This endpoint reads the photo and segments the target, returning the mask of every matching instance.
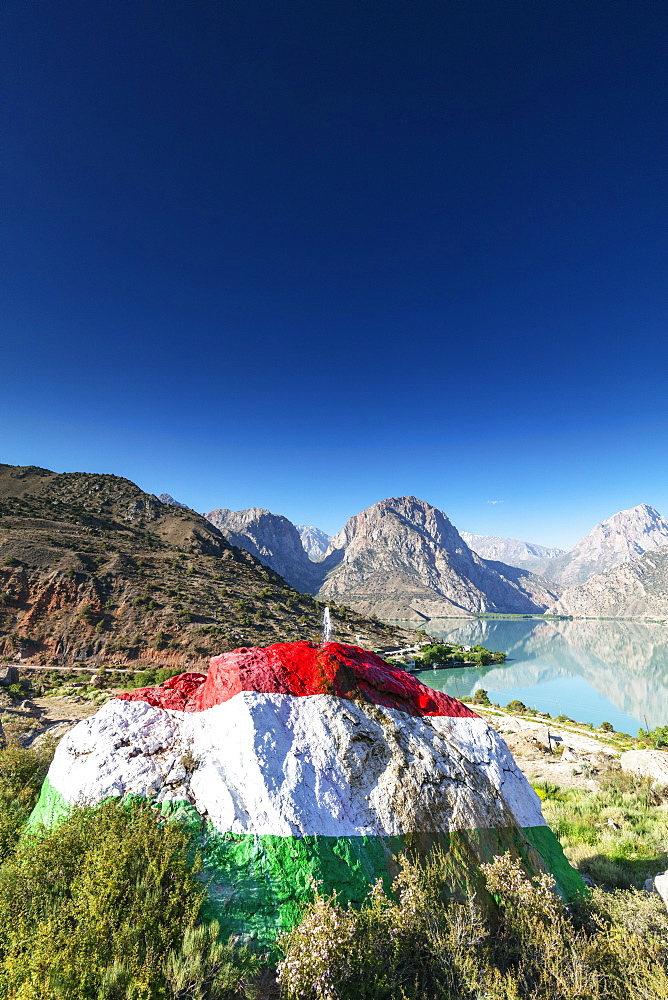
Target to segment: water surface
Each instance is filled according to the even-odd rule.
[[[564,714],[576,720],[600,725],[602,721],[609,721],[616,730],[636,735],[638,727],[668,724],[668,626],[615,621],[571,621],[456,619],[432,619],[425,628],[430,634],[451,642],[466,645],[480,645],[507,653],[506,663],[485,668],[421,671],[417,676],[427,685],[455,696],[471,696],[479,687],[487,690],[491,701],[504,705],[514,699],[554,716]]]

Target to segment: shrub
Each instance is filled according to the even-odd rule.
[[[613,732],[614,728],[610,722],[604,721],[600,724],[599,729],[604,732]]]
[[[632,997],[642,1000],[668,995],[668,918],[658,897],[638,893],[594,894],[568,912],[556,895],[549,874],[528,878],[517,861],[508,854],[481,868],[485,886],[461,898],[452,894],[447,884],[447,857],[437,853],[424,865],[404,859],[389,895],[379,881],[359,910],[341,907],[336,898],[317,896],[299,925],[279,940],[285,956],[277,971],[284,1000],[479,1000],[626,1000]]]
[[[487,691],[484,689],[480,688],[475,691],[472,699],[474,704],[485,705],[490,705],[490,700]]]
[[[21,842],[21,850],[0,869],[0,995],[27,1000],[157,1000],[169,997],[215,998],[238,995],[245,962],[235,964],[232,946],[218,942],[218,927],[198,928],[196,922],[205,891],[198,877],[198,859],[192,859],[187,834],[174,822],[164,822],[147,802],[130,806],[113,799],[95,808],[75,809],[57,829],[32,834]]]
[[[21,746],[17,737],[14,737],[9,726],[4,725],[6,745],[0,749],[0,861],[5,860],[14,849],[18,841],[21,830],[36,803],[54,751],[54,744],[50,741],[43,743],[39,746],[26,748]]]
[[[526,713],[527,709],[526,705],[520,700],[515,699],[510,702],[506,705],[506,710],[512,713],[517,714],[522,714]]]

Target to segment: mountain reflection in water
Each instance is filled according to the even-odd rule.
[[[480,644],[492,650],[501,650],[507,654],[507,663],[490,668],[425,671],[419,673],[419,679],[430,686],[456,696],[469,696],[478,688],[485,687],[491,700],[503,705],[516,698],[530,706],[554,715],[565,714],[578,721],[600,724],[604,720],[611,722],[615,729],[635,734],[638,726],[668,724],[668,627],[658,624],[612,621],[566,621],[548,622],[539,620],[433,619],[425,626],[428,633],[448,641],[464,645]]]

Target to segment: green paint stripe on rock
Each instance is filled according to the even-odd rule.
[[[381,838],[374,836],[344,837],[307,836],[299,837],[221,833],[208,822],[203,827],[202,819],[190,802],[163,803],[161,813],[185,824],[201,852],[208,895],[204,916],[219,919],[226,933],[233,933],[271,950],[277,934],[293,927],[312,898],[314,880],[325,894],[337,892],[340,903],[360,905],[377,878],[382,878],[388,888],[398,869],[395,856],[404,852],[425,857],[437,847],[446,852],[451,886],[465,891],[471,884],[482,890],[482,878],[477,867],[508,850],[520,857],[531,875],[545,867],[553,874],[563,897],[568,903],[587,892],[581,877],[569,864],[556,837],[548,827],[506,827],[463,831],[447,834],[414,834]],[[52,827],[66,817],[70,806],[47,779],[28,825]]]

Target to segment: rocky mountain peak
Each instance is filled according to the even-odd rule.
[[[274,514],[264,508],[253,508],[237,511],[222,508],[211,511],[205,517],[216,526],[231,543],[249,552],[299,590],[310,593],[315,592],[320,584],[320,573],[305,551],[297,528],[283,515]]]
[[[315,526],[297,525],[297,530],[299,533],[304,549],[309,557],[314,562],[318,562],[322,560],[328,548],[332,536],[327,535],[325,532]]]
[[[162,503],[169,506],[175,506],[187,510],[191,509],[187,505],[180,502],[167,493],[164,493],[158,496],[159,501]]]
[[[540,570],[545,577],[568,587],[578,585],[626,561],[637,558],[647,551],[668,544],[668,521],[651,506],[643,503],[632,508],[618,512],[597,525],[566,554],[543,565]]]
[[[525,588],[521,580],[521,573],[501,563],[490,564],[471,551],[445,513],[427,502],[412,496],[386,498],[354,516],[332,540],[323,564],[327,575],[318,596],[343,601],[357,608],[394,618],[439,617],[497,610],[524,612],[536,611],[550,603],[549,596],[538,596],[542,585]]]

